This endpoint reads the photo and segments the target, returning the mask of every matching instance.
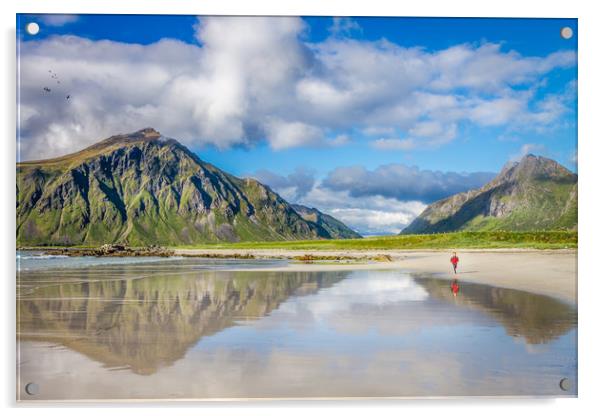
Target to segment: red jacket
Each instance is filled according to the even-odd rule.
[[[459,258],[456,256],[452,256],[450,260],[453,265],[454,263],[454,265],[458,263],[459,262]]]

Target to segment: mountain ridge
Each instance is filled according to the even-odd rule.
[[[352,238],[363,238],[360,234],[346,226],[344,223],[332,216],[322,212],[315,208],[309,207],[299,204],[292,204],[293,209],[307,221],[314,223],[325,230],[328,234],[337,238],[351,239]]]
[[[495,178],[480,188],[456,194],[430,204],[401,234],[416,234],[461,231],[479,231],[488,230],[527,231],[561,229],[575,229],[577,225],[577,175],[573,173],[552,159],[528,154],[519,161],[506,164]]]
[[[332,237],[316,224],[306,221],[283,199],[268,187],[253,179],[236,177],[204,161],[176,140],[166,138],[152,128],[145,128],[134,133],[113,136],[75,153],[47,160],[17,163],[17,245],[60,245],[122,243],[133,245],[147,245],[152,244],[173,245],[233,241],[315,239]]]

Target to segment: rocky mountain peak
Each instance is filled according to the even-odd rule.
[[[151,127],[147,127],[147,128],[142,129],[135,133],[136,134],[141,134],[145,136],[146,137],[153,137],[157,138],[161,137],[161,135],[158,131]]]
[[[494,182],[507,181],[517,181],[549,179],[576,181],[576,175],[555,161],[546,157],[527,154],[517,162],[510,162],[506,164],[498,176],[494,180]]]
[[[518,161],[509,162],[495,178],[481,188],[457,194],[431,204],[402,232],[407,233],[422,233],[445,232],[463,230],[508,230],[513,231],[567,229],[575,229],[577,222],[577,176],[554,160],[528,153]]]
[[[138,142],[144,142],[158,140],[163,136],[160,133],[151,127],[148,127],[132,133],[116,135],[108,138],[88,148],[89,149],[101,148],[106,147],[113,146],[126,145]]]

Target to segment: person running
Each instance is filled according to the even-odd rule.
[[[452,264],[454,272],[454,274],[457,274],[457,271],[456,271],[459,260],[458,256],[457,256],[456,252],[454,252],[452,257],[451,257],[450,261]]]
[[[459,284],[457,279],[453,279],[452,283],[451,284],[451,290],[453,294],[454,297],[456,297],[459,291]]]

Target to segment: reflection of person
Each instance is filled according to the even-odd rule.
[[[456,271],[459,260],[458,255],[457,257],[456,252],[454,252],[453,255],[450,260],[452,264],[455,275],[456,273]]]
[[[451,290],[453,294],[454,297],[457,296],[457,295],[459,291],[459,287],[458,280],[454,278],[451,284]]]

